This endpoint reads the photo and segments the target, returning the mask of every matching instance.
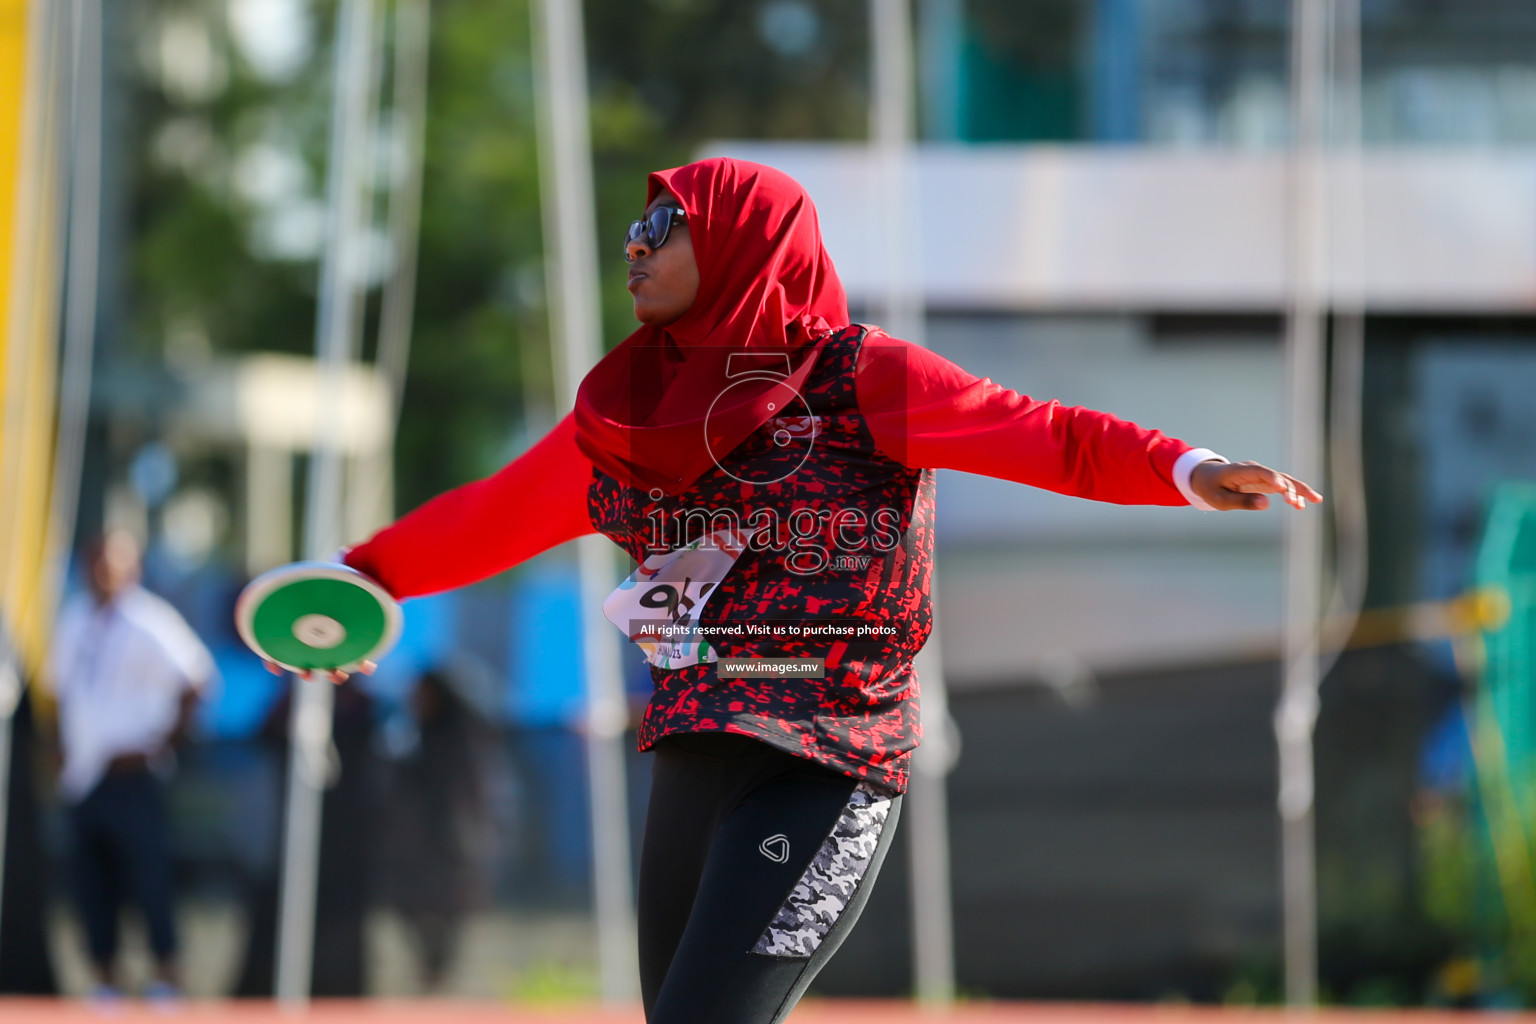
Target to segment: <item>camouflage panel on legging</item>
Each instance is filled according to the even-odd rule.
[[[809,957],[815,952],[855,896],[874,855],[892,804],[889,795],[863,782],[855,788],[833,828],[753,948],[755,954],[794,958]]]

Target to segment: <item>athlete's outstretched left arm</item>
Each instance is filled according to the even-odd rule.
[[[1266,494],[1278,494],[1297,509],[1323,499],[1310,486],[1276,470],[1251,462],[1230,464],[1216,454],[1102,412],[1033,399],[975,375],[927,349],[871,330],[862,347],[855,381],[860,409],[878,446],[907,467],[948,468],[1006,479],[1080,497],[1121,504],[1192,505],[1207,509],[1259,509],[1267,506]]]
[[[574,415],[567,415],[547,436],[495,474],[444,493],[376,533],[372,538],[346,552],[345,563],[374,578],[397,599],[437,592],[472,583],[509,568],[564,541],[594,532],[587,510],[587,491],[592,479],[593,465],[576,445]]]

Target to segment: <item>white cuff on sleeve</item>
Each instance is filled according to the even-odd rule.
[[[1188,451],[1181,455],[1175,463],[1172,471],[1173,481],[1181,493],[1192,506],[1203,511],[1212,511],[1217,510],[1198,496],[1190,486],[1191,475],[1195,467],[1204,461],[1214,461],[1225,463],[1230,461],[1209,449],[1197,448]]]

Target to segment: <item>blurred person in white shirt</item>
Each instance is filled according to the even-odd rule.
[[[142,914],[156,963],[156,975],[144,993],[151,998],[170,998],[178,994],[170,832],[162,783],[174,763],[173,748],[186,737],[199,697],[215,673],[209,651],[170,604],[139,585],[140,553],[136,540],[124,531],[110,531],[89,547],[88,590],[66,604],[57,623],[46,676],[56,695],[63,764],[59,782],[62,798],[67,803],[74,842],[73,886],[93,965],[97,996],[115,997],[119,910],[124,900],[132,900]]]

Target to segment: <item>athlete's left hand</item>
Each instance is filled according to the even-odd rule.
[[[1298,509],[1305,509],[1308,502],[1321,503],[1323,496],[1302,481],[1256,462],[1225,463],[1207,460],[1195,467],[1190,478],[1190,488],[1210,505],[1219,510],[1262,510],[1269,506],[1268,494],[1278,494],[1288,504]]]
[[[328,673],[314,673],[307,671],[296,673],[302,678],[308,680],[314,675],[318,674],[338,685],[344,683],[352,673],[340,670],[335,670]],[[370,675],[376,670],[376,663],[369,661],[363,661],[356,670],[356,674]],[[273,662],[263,659],[266,669],[274,675],[281,676],[287,674],[287,670]]]

